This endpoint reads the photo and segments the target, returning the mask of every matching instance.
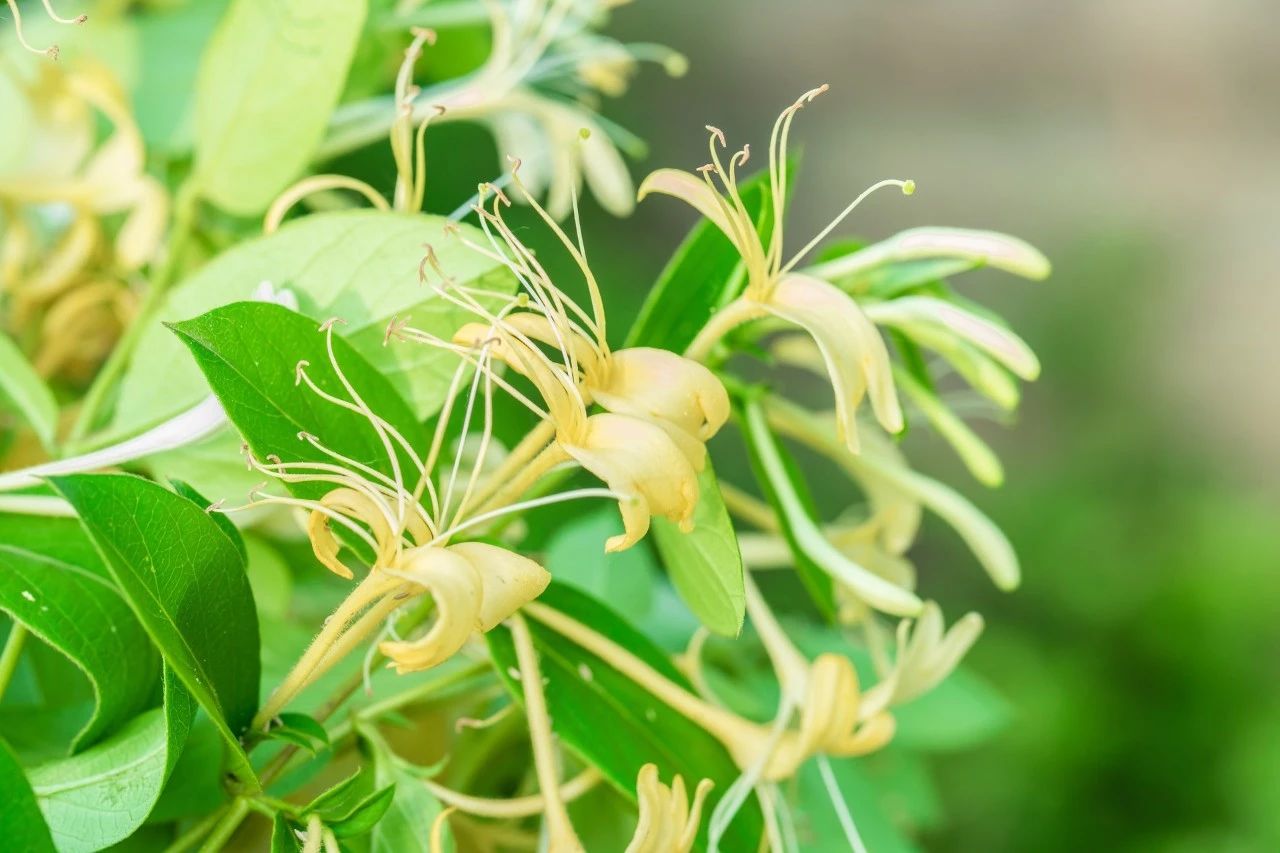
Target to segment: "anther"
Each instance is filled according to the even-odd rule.
[[[304,379],[304,370],[310,366],[310,362],[304,359],[298,361],[295,367],[295,386],[300,385]]]
[[[318,330],[322,332],[328,332],[332,330],[335,325],[347,325],[346,321],[339,317],[334,316],[324,321],[321,325]]]
[[[205,509],[205,513],[212,513],[219,512],[225,502],[225,498],[222,498],[208,505]]]
[[[713,137],[717,140],[721,147],[727,147],[727,140],[725,135],[722,130],[714,126],[706,125],[706,130],[711,133]]]

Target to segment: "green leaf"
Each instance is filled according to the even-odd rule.
[[[206,513],[227,537],[239,553],[242,561],[247,565],[248,555],[245,543],[239,531],[227,515],[216,512]],[[177,494],[189,500],[202,510],[207,510],[212,503],[189,484],[179,480],[175,480],[170,483]]]
[[[328,356],[325,333],[318,332],[313,321],[272,303],[243,302],[229,305],[172,327],[190,349],[231,419],[260,459],[274,454],[287,461],[333,461],[298,435],[301,431],[315,436],[330,450],[390,475],[393,471],[384,444],[368,418],[322,398],[304,384],[296,383],[296,366],[301,359],[309,362],[308,377],[329,395],[350,399]],[[430,440],[414,413],[381,374],[341,338],[333,338],[335,359],[346,379],[375,413],[399,432],[413,448],[425,448]],[[332,487],[323,483],[292,483],[289,487],[301,497],[318,497]],[[400,467],[411,472],[415,466],[401,447],[396,447]]]
[[[706,777],[715,781],[704,812],[708,814],[740,773],[726,749],[706,731],[600,659],[532,617],[527,621],[540,658],[549,712],[560,740],[588,763],[600,769],[607,781],[634,803],[636,776],[643,763],[654,762],[666,783],[679,773],[690,788]],[[575,589],[553,581],[539,600],[619,644],[674,683],[692,691],[690,684],[659,649],[617,614]],[[763,817],[754,798],[745,803],[723,837],[725,850],[755,850],[763,832]],[[510,674],[519,670],[510,631],[501,626],[486,634],[496,670],[516,700],[523,702],[522,684]],[[702,824],[697,847],[704,850],[706,842],[706,820]]]
[[[117,585],[165,659],[192,696],[214,720],[230,750],[234,774],[250,787],[257,780],[236,736],[247,727],[257,707],[259,668],[258,623],[243,561],[225,533],[200,507],[156,484],[133,476],[112,474],[80,475],[54,478],[54,487],[75,507],[86,530],[99,548]]]
[[[711,222],[704,219],[695,225],[659,277],[642,306],[624,346],[650,346],[683,353],[715,311],[732,301],[746,285],[745,267],[739,254],[727,237]],[[769,184],[767,171],[756,174],[740,185],[740,193],[747,210],[756,220],[759,233],[767,234],[772,222],[772,214],[767,203]],[[794,172],[794,164],[788,163],[788,169]]]
[[[296,853],[300,848],[293,828],[284,815],[278,812],[274,815],[270,847],[270,853]]]
[[[428,853],[428,843],[433,825],[444,807],[414,773],[397,756],[393,755],[379,736],[364,738],[371,752],[374,774],[374,784],[379,787],[394,786],[394,797],[388,810],[373,828],[369,843],[371,853]],[[446,828],[443,840],[443,850],[448,853],[455,849],[452,833]]]
[[[639,546],[615,553],[605,553],[603,544],[609,537],[624,531],[616,509],[602,509],[570,519],[560,525],[547,543],[543,563],[557,581],[571,585],[618,610],[624,610],[637,620],[650,611],[657,568],[647,548]]]
[[[31,784],[58,848],[65,853],[100,850],[128,837],[142,824],[158,799],[184,745],[195,710],[193,700],[172,673],[166,669],[164,707],[141,714],[107,740],[81,754],[34,768],[30,771]]]
[[[347,815],[331,821],[327,824],[336,837],[343,838],[355,837],[368,833],[378,823],[391,807],[395,796],[396,785],[392,783],[365,797]]]
[[[364,0],[235,0],[216,30],[201,63],[195,89],[196,151],[194,176],[203,196],[231,212],[248,216],[264,210],[281,190],[304,170],[321,138],[344,84],[367,9]]]
[[[699,477],[699,501],[695,511],[693,531],[685,535],[674,523],[662,518],[654,518],[653,531],[657,548],[670,577],[681,597],[702,623],[714,632],[727,636],[737,636],[742,627],[745,609],[745,597],[742,560],[732,522],[723,501],[716,476],[709,461]]]
[[[9,336],[0,331],[0,401],[7,399],[32,428],[43,447],[52,450],[55,446],[58,415],[58,407],[52,393]]]
[[[457,363],[456,357],[433,347],[396,342],[383,346],[385,328],[393,317],[407,318],[415,327],[447,339],[473,316],[443,299],[418,281],[417,270],[427,243],[433,246],[442,266],[456,282],[492,291],[511,292],[516,284],[506,269],[443,232],[448,221],[439,217],[360,210],[311,215],[285,224],[277,233],[240,244],[221,255],[171,290],[157,316],[168,322],[187,320],[229,303],[251,298],[262,281],[295,294],[300,311],[318,323],[335,316],[346,322],[335,330],[384,373],[424,418],[436,412]],[[110,430],[112,437],[124,437],[151,427],[197,404],[208,392],[201,375],[172,334],[156,323],[141,334],[136,352],[121,382],[119,400]],[[459,224],[463,238],[484,242],[480,231]]]
[[[316,814],[327,821],[351,813],[359,802],[368,794],[370,778],[362,767],[353,773],[319,794],[305,806],[297,811],[300,816]]]
[[[267,734],[269,738],[280,740],[293,744],[314,754],[320,749],[329,745],[328,733],[322,725],[309,715],[295,712],[287,712],[277,715],[278,724],[273,724]]]
[[[0,835],[4,840],[5,848],[26,853],[51,853],[56,849],[48,827],[38,806],[36,798],[21,766],[3,739],[0,739]]]
[[[160,674],[159,662],[148,636],[120,594],[102,562],[78,524],[72,519],[19,517],[0,515],[0,608],[35,635],[70,659],[87,677],[94,694],[94,711],[70,744],[75,751],[87,746],[141,712],[149,703]]]

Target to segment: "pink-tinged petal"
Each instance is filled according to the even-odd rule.
[[[858,450],[854,413],[864,394],[869,395],[874,413],[883,427],[892,434],[903,428],[903,417],[894,386],[888,352],[878,331],[850,296],[827,282],[801,274],[790,274],[778,281],[766,305],[771,313],[806,330],[819,348],[835,393],[836,415],[840,438],[853,451]]]

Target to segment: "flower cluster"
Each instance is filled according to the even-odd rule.
[[[34,67],[0,65],[0,86],[13,88],[19,115],[6,117],[30,128],[28,145],[0,165],[0,289],[9,297],[9,329],[31,348],[36,369],[45,376],[60,375],[79,380],[91,374],[132,316],[136,296],[131,286],[138,270],[157,256],[168,215],[168,194],[160,182],[146,173],[144,144],[122,88],[104,67],[86,61],[69,68],[42,62]],[[105,120],[111,127],[109,135],[99,142],[99,124]],[[121,225],[108,224],[123,215]]]

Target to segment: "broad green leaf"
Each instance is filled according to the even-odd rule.
[[[209,516],[237,550],[243,563],[247,566],[248,558],[247,550],[244,540],[239,531],[227,515],[220,513],[208,513]],[[211,504],[209,500],[187,483],[179,480],[171,481],[174,492],[189,500],[202,510],[206,510]]]
[[[58,849],[64,853],[100,850],[126,838],[142,824],[157,801],[185,742],[195,710],[195,703],[171,671],[166,671],[164,706],[138,716],[110,738],[80,755],[32,768],[29,775],[33,789]]]
[[[740,772],[726,750],[710,734],[597,657],[531,617],[528,622],[544,676],[547,705],[557,734],[563,743],[598,770],[620,792],[634,803],[636,775],[644,763],[655,762],[664,781],[679,773],[690,787],[707,777],[715,782],[704,813],[708,815]],[[575,589],[553,581],[538,601],[568,615],[630,651],[662,675],[686,689],[693,689],[670,661],[657,647],[617,614]],[[762,815],[754,798],[745,803],[724,836],[724,850],[755,850],[763,832]],[[500,626],[486,634],[496,670],[515,699],[523,701],[522,684],[510,674],[519,670],[510,631]],[[704,850],[707,826],[704,820],[696,847]]]
[[[245,215],[261,212],[307,165],[324,132],[343,85],[366,14],[366,0],[233,0],[204,53],[195,86],[196,157],[194,175],[202,195],[230,212]]]
[[[300,849],[295,831],[284,815],[278,812],[274,817],[270,846],[270,853],[296,853]]]
[[[19,517],[0,515],[0,608],[47,644],[62,653],[85,674],[94,692],[94,710],[70,745],[74,751],[94,742],[143,710],[150,701],[160,673],[159,661],[148,637],[119,591],[79,525],[72,519]]]
[[[58,408],[52,393],[9,336],[0,331],[0,402],[7,400],[31,427],[45,449],[54,449],[58,415]]]
[[[558,528],[546,545],[543,564],[556,580],[573,586],[616,609],[627,612],[636,621],[649,612],[653,596],[654,579],[657,568],[648,550],[642,545],[614,553],[605,553],[603,544],[608,538],[623,531],[621,521],[615,509],[603,509],[565,521]]]
[[[310,319],[270,303],[244,302],[229,305],[172,327],[190,349],[231,419],[259,458],[275,455],[286,461],[333,461],[299,436],[300,431],[313,435],[330,450],[391,475],[392,469],[384,443],[368,418],[327,400],[296,380],[296,366],[301,359],[309,362],[308,375],[319,388],[342,399],[351,399],[328,356],[325,334]],[[425,429],[387,380],[345,341],[335,336],[333,343],[337,366],[372,411],[398,431],[419,452],[429,444]],[[318,497],[332,487],[323,483],[289,484],[299,496]],[[414,471],[413,464],[401,448],[395,448],[402,471]]]
[[[80,475],[54,478],[54,487],[75,507],[87,532],[100,550],[117,585],[165,659],[192,696],[213,719],[229,747],[234,773],[248,786],[257,781],[236,736],[246,728],[257,708],[259,669],[258,622],[242,558],[224,532],[200,507],[152,482],[123,474]]]
[[[654,284],[627,338],[625,346],[650,346],[683,352],[714,312],[734,299],[746,285],[745,267],[739,254],[725,235],[709,220],[700,220],[693,228]],[[767,234],[773,218],[767,200],[769,182],[767,172],[761,172],[739,186],[743,203],[756,219],[760,233]]]
[[[714,632],[727,636],[737,636],[743,624],[745,605],[742,560],[733,526],[723,501],[714,471],[709,461],[699,477],[699,501],[695,513],[693,530],[687,534],[680,531],[677,525],[663,518],[655,518],[652,524],[656,546],[669,575],[681,597],[701,622]]]
[[[277,716],[278,723],[274,723],[267,734],[268,738],[287,742],[314,754],[320,749],[329,745],[329,737],[324,727],[312,717],[306,714],[294,712],[286,712]]]
[[[319,323],[334,316],[346,322],[335,330],[377,366],[412,403],[422,419],[436,412],[458,360],[454,356],[432,347],[396,342],[384,346],[385,328],[394,317],[407,318],[415,327],[447,339],[472,316],[444,300],[417,279],[425,243],[433,246],[442,267],[454,281],[491,291],[511,292],[515,280],[504,268],[444,233],[447,221],[439,217],[361,210],[314,214],[285,224],[278,232],[239,245],[222,254],[170,291],[157,316],[167,322],[185,321],[226,304],[251,298],[262,282],[270,282],[277,290],[286,289],[296,297],[299,311]],[[123,378],[110,434],[118,438],[152,427],[198,403],[208,392],[200,373],[174,336],[157,323],[142,333],[135,356]],[[483,242],[483,235],[466,225],[458,225],[463,237]],[[264,342],[254,341],[254,353],[264,348]]]
[[[396,785],[392,783],[377,790],[360,801],[348,814],[326,823],[338,838],[351,838],[366,834],[380,821],[390,808],[395,797]]]
[[[0,738],[0,835],[7,849],[29,853],[51,853],[56,849],[30,784],[21,766],[4,741]]]
[[[189,150],[192,144],[192,91],[195,85],[200,59],[216,25],[228,5],[227,0],[202,0],[202,2],[146,8],[134,12],[129,19],[136,33],[135,59],[138,66],[131,90],[135,118],[149,150],[173,152]]]

